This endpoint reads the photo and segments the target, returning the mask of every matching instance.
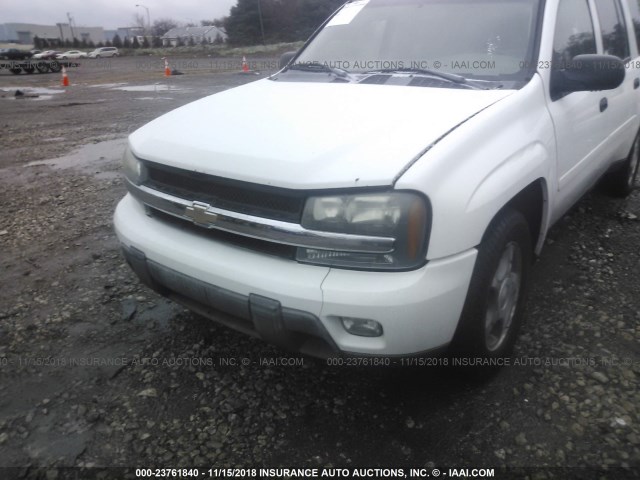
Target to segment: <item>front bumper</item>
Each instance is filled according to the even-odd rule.
[[[477,252],[473,249],[449,258],[431,261],[420,269],[407,272],[365,272],[306,265],[212,240],[146,215],[144,206],[128,194],[118,205],[114,219],[115,228],[129,263],[144,282],[161,293],[214,320],[286,348],[321,357],[344,354],[387,356],[420,354],[446,346],[453,337],[466,296]],[[383,326],[383,335],[375,338],[354,336],[342,327],[341,316],[376,320]]]

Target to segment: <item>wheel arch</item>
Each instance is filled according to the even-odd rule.
[[[476,242],[483,238],[493,221],[508,207],[521,212],[527,221],[531,235],[531,243],[535,254],[539,254],[543,246],[550,218],[550,198],[553,194],[549,188],[548,179],[551,162],[548,149],[540,143],[536,142],[519,150],[484,174],[484,178],[477,182],[475,189],[469,196],[465,208],[466,218],[476,218]]]
[[[548,186],[544,178],[538,178],[520,191],[496,214],[496,218],[506,208],[512,208],[523,214],[529,226],[532,244],[535,254],[540,254],[545,240],[549,215]]]

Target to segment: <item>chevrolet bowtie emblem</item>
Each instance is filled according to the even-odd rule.
[[[210,227],[217,221],[218,215],[214,213],[209,211],[210,205],[205,203],[197,202],[193,202],[192,206],[186,207],[185,211],[185,215],[191,219],[192,219],[194,223],[207,227]]]

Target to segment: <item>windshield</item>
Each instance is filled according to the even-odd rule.
[[[428,70],[454,74],[474,79],[493,80],[525,80],[534,51],[539,0],[354,0],[343,7],[312,40],[295,60],[295,64],[309,64],[316,63],[354,73],[360,73],[384,70]]]

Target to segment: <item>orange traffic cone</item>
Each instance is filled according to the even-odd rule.
[[[171,76],[171,70],[168,63],[168,59],[165,58],[165,62],[164,75],[167,77]]]
[[[66,87],[70,85],[69,79],[66,70],[66,69],[63,65],[62,70],[62,86]]]
[[[245,56],[243,56],[242,63],[242,71],[245,73],[249,73],[249,67]]]

